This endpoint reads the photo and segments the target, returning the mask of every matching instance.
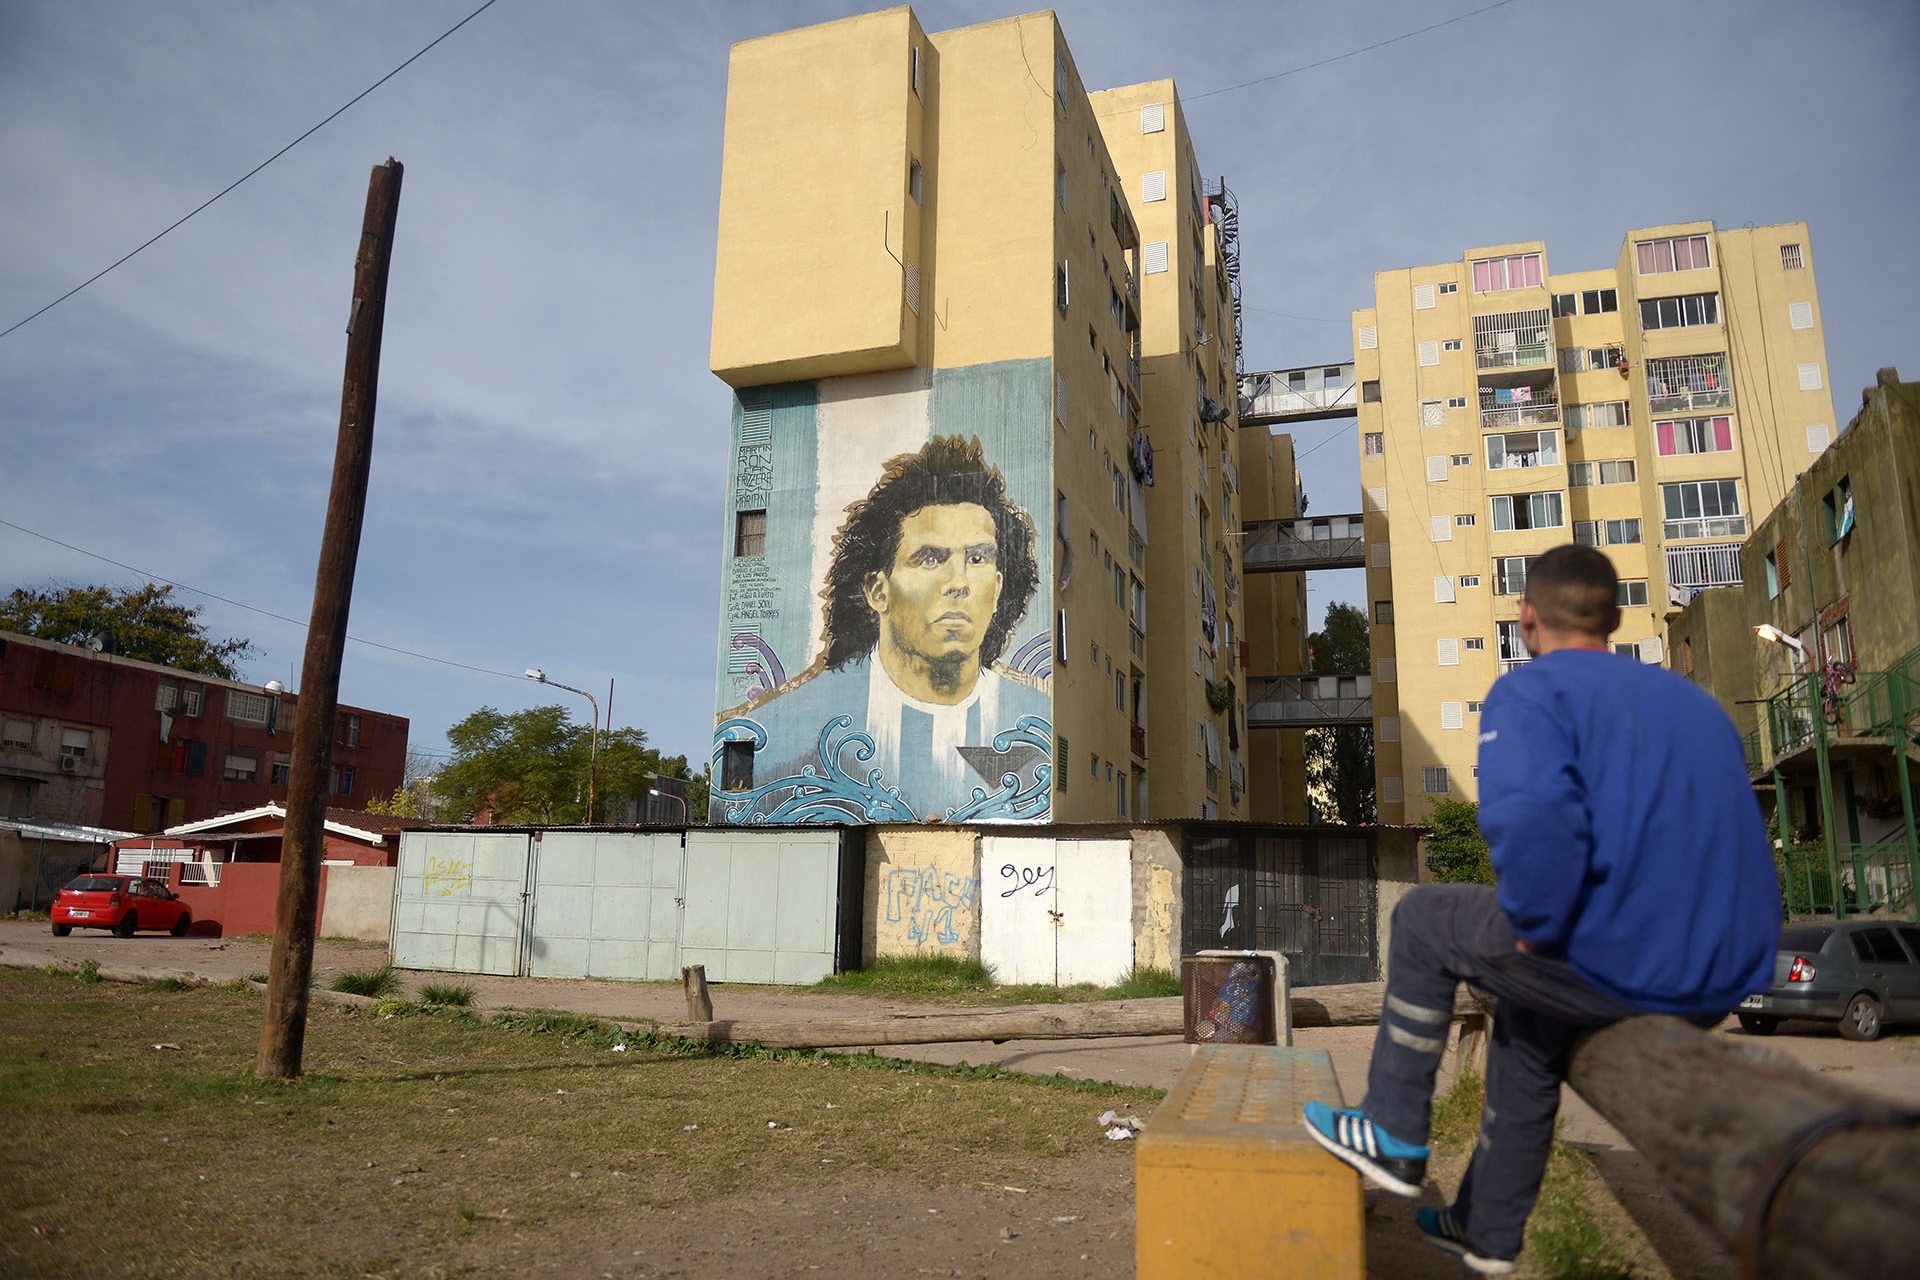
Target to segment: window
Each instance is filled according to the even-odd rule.
[[[338,731],[338,740],[343,744],[350,747],[356,747],[360,744],[361,718],[358,714],[346,713],[341,716]]]
[[[1066,209],[1068,204],[1068,192],[1067,171],[1063,160],[1056,160],[1056,200],[1061,209]]]
[[[1643,275],[1709,267],[1710,263],[1706,235],[1696,235],[1638,242],[1635,246],[1638,272]]]
[[[1661,457],[1732,451],[1733,439],[1730,417],[1660,420],[1655,423],[1657,452]]]
[[[91,730],[66,728],[61,731],[60,756],[78,760],[84,759],[89,755],[91,744]]]
[[[1790,328],[1797,330],[1811,330],[1814,326],[1814,322],[1812,306],[1811,302],[1795,302],[1789,304],[1789,320]]]
[[[736,557],[763,556],[765,552],[766,530],[766,511],[762,509],[736,512],[736,524],[734,553]]]
[[[1802,249],[1800,243],[1789,243],[1780,245],[1781,264],[1782,270],[1796,270],[1803,269],[1803,262]]]
[[[1462,588],[1478,588],[1481,584],[1481,580],[1479,575],[1462,575],[1458,580],[1458,585]],[[1468,648],[1474,647],[1469,643]]]
[[[1494,576],[1494,590],[1496,595],[1520,595],[1524,593],[1528,566],[1538,557],[1526,556],[1497,557],[1493,562]]]
[[[1398,776],[1388,776],[1380,779],[1379,799],[1381,803],[1392,804],[1402,804],[1403,779]]]
[[[1616,604],[1623,607],[1648,605],[1648,586],[1646,580],[1620,580],[1617,585]]]
[[[1607,484],[1632,483],[1636,477],[1636,464],[1633,459],[1569,463],[1569,487],[1588,487]]]
[[[1581,295],[1581,310],[1583,314],[1600,314],[1618,312],[1617,290],[1611,288],[1583,291]]]
[[[1472,262],[1473,292],[1480,293],[1539,286],[1542,282],[1540,255],[1536,253],[1478,260]]]
[[[1381,402],[1380,382],[1376,380],[1367,380],[1362,382],[1362,399],[1364,403],[1377,403]]]
[[[1812,391],[1822,389],[1822,380],[1820,366],[1816,363],[1802,363],[1797,366],[1799,390]]]
[[[1377,666],[1377,680],[1381,683],[1395,683],[1397,679],[1397,660],[1388,656],[1378,659]]]
[[[1433,581],[1434,589],[1434,602],[1439,603],[1452,603],[1456,601],[1455,586],[1451,576],[1435,576]]]
[[[1458,286],[1457,282],[1447,282],[1439,284],[1438,289],[1439,293],[1443,295],[1450,295],[1457,294],[1458,290]]]
[[[1165,127],[1165,104],[1156,102],[1145,104],[1141,107],[1141,133],[1145,135],[1163,131]]]
[[[1498,657],[1506,669],[1529,660],[1531,656],[1526,647],[1517,621],[1501,621],[1496,623],[1498,651]]]
[[[232,754],[227,754],[225,761],[223,776],[226,780],[251,782],[255,780],[257,775],[257,761],[254,757]]]
[[[1394,619],[1393,610],[1393,602],[1389,600],[1375,601],[1373,608],[1373,622],[1378,625],[1391,625]]]
[[[1586,350],[1587,367],[1594,370],[1616,368],[1622,365],[1625,359],[1623,346],[1611,345]]]
[[[1823,647],[1829,662],[1850,663],[1854,661],[1850,624],[1848,617],[1844,614],[1831,625],[1822,630]]]
[[[1164,170],[1144,172],[1142,180],[1142,202],[1157,202],[1166,200],[1166,174]]]
[[[1737,481],[1732,479],[1667,483],[1661,486],[1664,516],[1663,536],[1667,539],[1744,536],[1747,532],[1747,521],[1740,508]]]
[[[1843,477],[1824,499],[1827,532],[1830,543],[1837,543],[1851,532],[1854,520],[1853,500],[1851,494],[1849,477]]]
[[[1563,495],[1557,491],[1543,493],[1498,495],[1493,498],[1491,504],[1494,530],[1503,531],[1559,527],[1564,524]]]
[[[0,746],[17,749],[31,749],[34,744],[33,724],[29,721],[11,718],[6,718],[0,730]]]
[[[1425,340],[1418,343],[1418,364],[1424,367],[1436,366],[1439,362],[1439,343],[1434,340]]]
[[[1559,432],[1549,431],[1512,432],[1487,436],[1485,442],[1488,469],[1497,470],[1559,465]]]
[[[1648,331],[1716,324],[1720,321],[1717,293],[1698,294],[1644,299],[1640,302],[1642,328]]]
[[[1069,278],[1069,263],[1064,259],[1057,265],[1056,276],[1056,307],[1064,312],[1068,308],[1070,299]]]
[[[1338,366],[1323,368],[1323,384],[1329,388],[1339,386],[1345,376],[1344,368]]]
[[[918,44],[910,46],[910,84],[914,93],[919,96],[923,96],[925,80],[923,54]]]
[[[1150,242],[1142,246],[1142,274],[1151,274],[1166,273],[1168,269],[1168,242]]]
[[[1373,350],[1378,348],[1378,337],[1377,326],[1371,325],[1358,327],[1357,334],[1357,350]]]
[[[909,157],[908,184],[908,194],[916,205],[923,203],[923,182],[924,178],[922,164],[917,158]]]
[[[1473,527],[1477,522],[1477,516],[1473,513],[1462,513],[1454,515],[1454,523],[1456,527]]]
[[[1459,730],[1463,728],[1463,704],[1459,701],[1442,701],[1441,706],[1441,729],[1446,730]]]
[[[1363,437],[1363,453],[1368,456],[1379,456],[1383,454],[1384,448],[1384,434],[1380,432],[1366,432]]]
[[[743,792],[752,790],[754,783],[754,744],[749,741],[727,741],[722,744],[721,777],[721,790],[728,792]]]
[[[1764,569],[1767,595],[1769,599],[1777,598],[1781,590],[1781,582],[1778,563],[1775,552],[1770,551],[1765,554],[1764,561]]]
[[[270,784],[277,786],[287,785],[290,779],[290,766],[291,758],[289,754],[281,753],[274,753],[270,758]]]
[[[1638,518],[1621,520],[1595,520],[1575,521],[1573,526],[1575,543],[1587,546],[1620,545],[1637,544],[1642,543],[1641,522]]]
[[[1831,442],[1831,430],[1828,424],[1809,424],[1806,429],[1806,437],[1808,452],[1816,454],[1823,452]]]
[[[265,696],[237,690],[229,690],[226,699],[226,716],[229,720],[242,723],[266,725],[269,714],[269,701]]]
[[[1470,454],[1454,454],[1450,456],[1450,463],[1454,466],[1471,466],[1473,461],[1473,456]]]
[[[156,710],[170,711],[177,705],[178,697],[178,686],[170,681],[159,681],[156,685],[154,706]]]
[[[344,797],[351,796],[353,792],[357,770],[351,766],[336,766],[334,770],[335,789],[338,794]]]
[[[1469,700],[1466,705],[1466,709],[1469,714],[1480,714],[1483,704],[1481,700]],[[1475,776],[1478,776],[1478,771],[1476,767]]]
[[[1436,287],[1432,284],[1415,285],[1413,296],[1415,309],[1433,309],[1436,304]]]
[[[1586,367],[1586,349],[1578,347],[1558,348],[1557,357],[1558,370],[1562,373],[1571,373],[1584,371]]]
[[[1426,478],[1429,483],[1437,483],[1444,482],[1448,479],[1449,469],[1448,457],[1444,455],[1433,455],[1426,458]]]
[[[1396,742],[1400,740],[1399,717],[1394,715],[1384,715],[1379,718],[1379,740],[1383,742]]]
[[[1096,752],[1090,755],[1090,775],[1094,781],[1098,781],[1100,777],[1100,768],[1101,762]]]
[[[1443,350],[1449,352],[1457,352],[1463,350],[1463,343],[1461,339],[1452,339],[1443,341],[1442,346]]]
[[[1425,766],[1422,771],[1423,789],[1425,793],[1430,795],[1447,794],[1450,790],[1448,770],[1443,766]]]
[[[1485,637],[1464,637],[1462,642],[1464,650],[1473,651],[1485,651]],[[1469,704],[1474,710],[1478,710],[1478,704]]]
[[[1422,428],[1430,428],[1445,426],[1445,406],[1442,401],[1436,400],[1421,401],[1420,408],[1420,419]]]
[[[1563,418],[1569,437],[1583,429],[1599,429],[1625,427],[1629,425],[1629,406],[1626,400],[1580,404],[1570,404],[1563,406]]]
[[[1430,516],[1430,541],[1436,543],[1452,541],[1453,525],[1448,516],[1442,515]]]
[[[1551,296],[1551,313],[1554,318],[1565,318],[1577,314],[1576,293],[1556,293]]]
[[[1438,666],[1455,666],[1460,665],[1458,639],[1450,637],[1444,637],[1436,639],[1436,661]]]

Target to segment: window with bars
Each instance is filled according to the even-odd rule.
[[[1726,352],[1652,359],[1645,363],[1650,408],[1656,413],[1679,412],[1702,408],[1732,408],[1733,396]]]
[[[1450,790],[1449,774],[1446,766],[1425,766],[1422,771],[1423,791],[1429,795],[1448,794]]]
[[[1378,625],[1390,625],[1394,622],[1393,604],[1392,600],[1380,600],[1373,603],[1373,622]]]
[[[226,718],[236,722],[263,725],[267,723],[269,711],[269,701],[265,696],[229,689],[226,700]]]
[[[1487,314],[1474,317],[1473,324],[1477,367],[1482,369],[1546,363],[1553,356],[1553,338],[1549,312],[1546,308],[1519,312]]]
[[[1798,270],[1803,269],[1803,264],[1802,246],[1797,243],[1785,243],[1780,246],[1781,266],[1783,270]]]
[[[1384,453],[1384,434],[1380,432],[1368,432],[1363,434],[1363,453],[1368,456],[1378,456]]]

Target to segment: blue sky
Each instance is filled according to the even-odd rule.
[[[349,645],[342,699],[411,717],[416,745],[443,749],[445,728],[482,703],[513,709],[557,697],[514,675],[530,664],[600,695],[616,680],[615,721],[643,726],[662,748],[703,759],[711,717],[727,391],[705,368],[727,49],[731,41],[858,11],[860,5],[501,2],[287,156],[139,257],[0,343],[0,520],[293,619],[307,616],[337,415],[351,271],[369,168],[391,153],[407,166],[391,280],[372,485],[351,621],[355,635],[500,673],[490,675]],[[1911,238],[1920,201],[1920,10],[1906,0],[1812,3],[1517,1],[1345,61],[1192,102],[1189,119],[1209,177],[1224,176],[1241,200],[1248,370],[1347,358],[1347,312],[1370,301],[1372,271],[1454,258],[1468,245],[1542,237],[1555,271],[1612,264],[1627,228],[1698,217],[1729,226],[1808,219],[1841,420],[1881,364],[1920,376],[1920,265]],[[393,3],[0,2],[0,329],[58,296],[225,186],[464,16],[478,0]],[[1189,96],[1279,72],[1479,8],[1475,0],[1331,5],[1070,3],[1057,8],[1086,84],[1103,87],[1171,75]],[[138,580],[124,570],[0,526],[0,585]],[[1317,511],[1357,508],[1357,456],[1350,422],[1300,432],[1306,482]],[[301,627],[205,600],[209,628],[259,645],[249,677],[292,681],[304,641]],[[997,6],[938,2],[915,7],[930,31],[1006,15]],[[1312,583],[1314,612],[1360,588],[1350,573]]]

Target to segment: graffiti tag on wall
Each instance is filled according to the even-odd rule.
[[[1053,888],[1054,866],[1025,866],[1009,863],[1000,867],[1000,876],[1010,885],[998,895],[1004,899],[1015,895],[1023,890],[1031,888],[1035,897],[1041,896]]]
[[[888,872],[886,891],[886,920],[893,924],[905,923],[908,942],[922,946],[931,940],[941,945],[952,945],[960,940],[955,921],[955,912],[972,913],[981,887],[979,877],[944,872],[937,868],[896,868]]]
[[[455,856],[446,857],[428,856],[422,887],[423,895],[447,897],[459,893],[471,893],[473,886],[473,866],[470,860]]]

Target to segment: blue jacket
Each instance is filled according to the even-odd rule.
[[[1734,726],[1709,695],[1671,672],[1605,651],[1557,650],[1498,679],[1484,702],[1479,750],[1480,824],[1491,850],[1500,903],[1517,934],[1543,953],[1561,956],[1590,984],[1636,1006],[1658,1012],[1699,1013],[1725,1010],[1769,983],[1781,918],[1780,892],[1771,849]]]

